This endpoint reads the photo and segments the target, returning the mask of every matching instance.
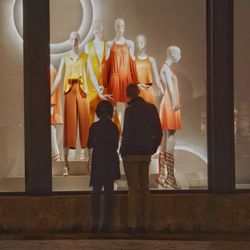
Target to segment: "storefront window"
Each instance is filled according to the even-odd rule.
[[[150,189],[155,190],[167,190],[155,181],[159,173],[159,162],[160,150],[165,152],[169,151],[174,152],[174,171],[179,189],[207,189],[207,138],[206,83],[206,1],[196,0],[185,1],[181,0],[104,0],[89,1],[75,0],[50,0],[51,50],[51,84],[58,81],[58,89],[52,87],[55,93],[52,102],[52,112],[54,119],[51,125],[52,137],[52,161],[53,191],[90,191],[89,184],[88,151],[81,149],[82,139],[77,126],[77,140],[71,145],[66,143],[70,150],[65,150],[65,134],[74,133],[69,128],[65,129],[65,85],[64,81],[66,72],[64,67],[60,66],[67,56],[72,47],[69,37],[72,31],[78,31],[80,37],[79,50],[90,54],[96,52],[95,58],[98,63],[106,58],[101,47],[105,43],[89,43],[101,34],[102,40],[111,41],[115,38],[115,21],[118,17],[123,19],[125,24],[124,38],[134,42],[135,48],[134,54],[137,58],[137,64],[142,59],[154,58],[156,73],[151,68],[152,80],[152,96],[159,111],[164,95],[160,93],[157,83],[157,78],[163,66],[170,67],[174,81],[178,89],[181,117],[180,126],[175,127],[175,144],[169,145],[173,138],[166,137],[167,141],[152,158],[150,169]],[[172,45],[177,46],[182,54],[180,60],[172,65],[166,65],[167,48]],[[93,112],[98,98],[93,85],[86,78],[89,91],[95,92],[93,95],[89,95],[90,119],[96,119]],[[115,117],[116,124],[123,124],[123,116],[125,104],[118,100],[117,109],[118,113]],[[120,165],[122,176],[116,183],[116,190],[127,190],[127,185],[122,163]],[[139,39],[146,43],[145,51],[147,56],[140,52],[138,44]],[[96,66],[91,60],[95,76],[100,68]],[[65,165],[69,166],[69,174],[65,173]],[[152,59],[148,60],[152,68]],[[99,84],[104,83],[100,79]],[[166,171],[169,166],[165,165]],[[98,29],[93,32],[94,28]]]
[[[1,72],[2,88],[0,94],[1,105],[0,110],[0,132],[1,136],[0,153],[1,158],[0,163],[0,192],[23,192],[25,189],[24,166],[24,110],[23,87],[23,57],[22,40],[20,34],[18,33],[18,29],[22,24],[22,7],[15,9],[16,1],[0,1],[0,20],[0,42],[1,64]]]

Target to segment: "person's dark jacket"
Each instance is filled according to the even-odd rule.
[[[118,150],[119,136],[119,131],[117,127],[111,120],[107,119],[102,119],[92,124],[89,131],[88,148],[93,148],[92,157],[92,161],[90,182],[90,186],[97,184],[103,184],[120,178],[119,157],[117,150]]]
[[[120,149],[120,153],[122,157],[129,155],[151,155],[155,153],[157,149],[160,144],[162,136],[162,130],[159,117],[158,112],[155,106],[145,101],[140,97],[136,97],[131,100],[128,104],[128,106],[125,111],[124,120],[123,134],[122,141]]]

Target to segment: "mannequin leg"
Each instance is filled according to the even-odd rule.
[[[54,125],[51,125],[51,146],[52,160],[55,161],[60,161],[60,154],[57,142],[56,133],[56,129]]]
[[[70,148],[66,147],[64,149],[64,163],[63,172],[63,176],[68,176],[69,174],[69,166],[68,159],[69,149]]]
[[[166,180],[166,170],[167,166],[166,155],[166,151],[167,135],[167,131],[164,130],[160,149],[159,158],[159,173],[155,181],[160,185],[163,187],[167,187],[165,180]]]
[[[177,189],[178,187],[174,174],[174,157],[175,139],[175,130],[169,130],[168,133],[167,141],[166,156],[165,154],[166,159],[167,169],[167,173],[166,184],[170,186],[172,188]]]

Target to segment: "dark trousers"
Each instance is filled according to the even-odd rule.
[[[151,155],[130,155],[123,158],[123,163],[128,185],[128,226],[132,228],[142,227],[149,228],[150,204],[149,178],[149,167],[151,159]]]
[[[91,198],[92,196],[92,204],[93,220],[94,224],[95,224],[99,223],[100,219],[101,209],[101,195],[102,187],[104,187],[104,219],[103,224],[109,225],[111,217],[112,211],[113,202],[114,190],[114,181],[111,181],[104,184],[95,184],[94,183]]]

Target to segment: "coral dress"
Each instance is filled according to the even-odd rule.
[[[61,100],[60,89],[58,85],[52,97],[51,98],[51,107],[53,107],[53,110],[51,114],[51,124],[54,125],[62,124],[63,123],[62,114],[62,107]],[[57,72],[53,65],[51,65],[50,68],[50,86],[52,89],[53,84],[57,74]]]
[[[131,57],[129,51],[128,45],[124,44],[120,45],[113,42],[108,60],[105,62],[103,74],[104,86],[107,87],[107,93],[113,95],[113,102],[120,102],[127,103],[128,101],[126,94],[126,87],[131,83],[138,83],[138,81],[135,67],[135,63]]]
[[[170,99],[168,88],[166,88],[165,92],[162,99],[160,106],[160,110],[159,114],[162,127],[163,130],[180,130],[181,128],[181,118],[180,109],[176,111],[173,110]],[[176,96],[178,104],[180,103],[179,100],[179,96],[178,83],[177,78],[174,73],[170,70],[171,72],[171,76],[173,85],[174,93]]]
[[[153,81],[152,66],[149,57],[145,58],[147,59],[142,59],[136,58],[135,62],[136,66],[137,75],[139,83],[145,83],[143,84],[153,83]],[[140,96],[146,101],[150,103],[155,104],[155,100],[152,86],[147,89],[140,89]]]

